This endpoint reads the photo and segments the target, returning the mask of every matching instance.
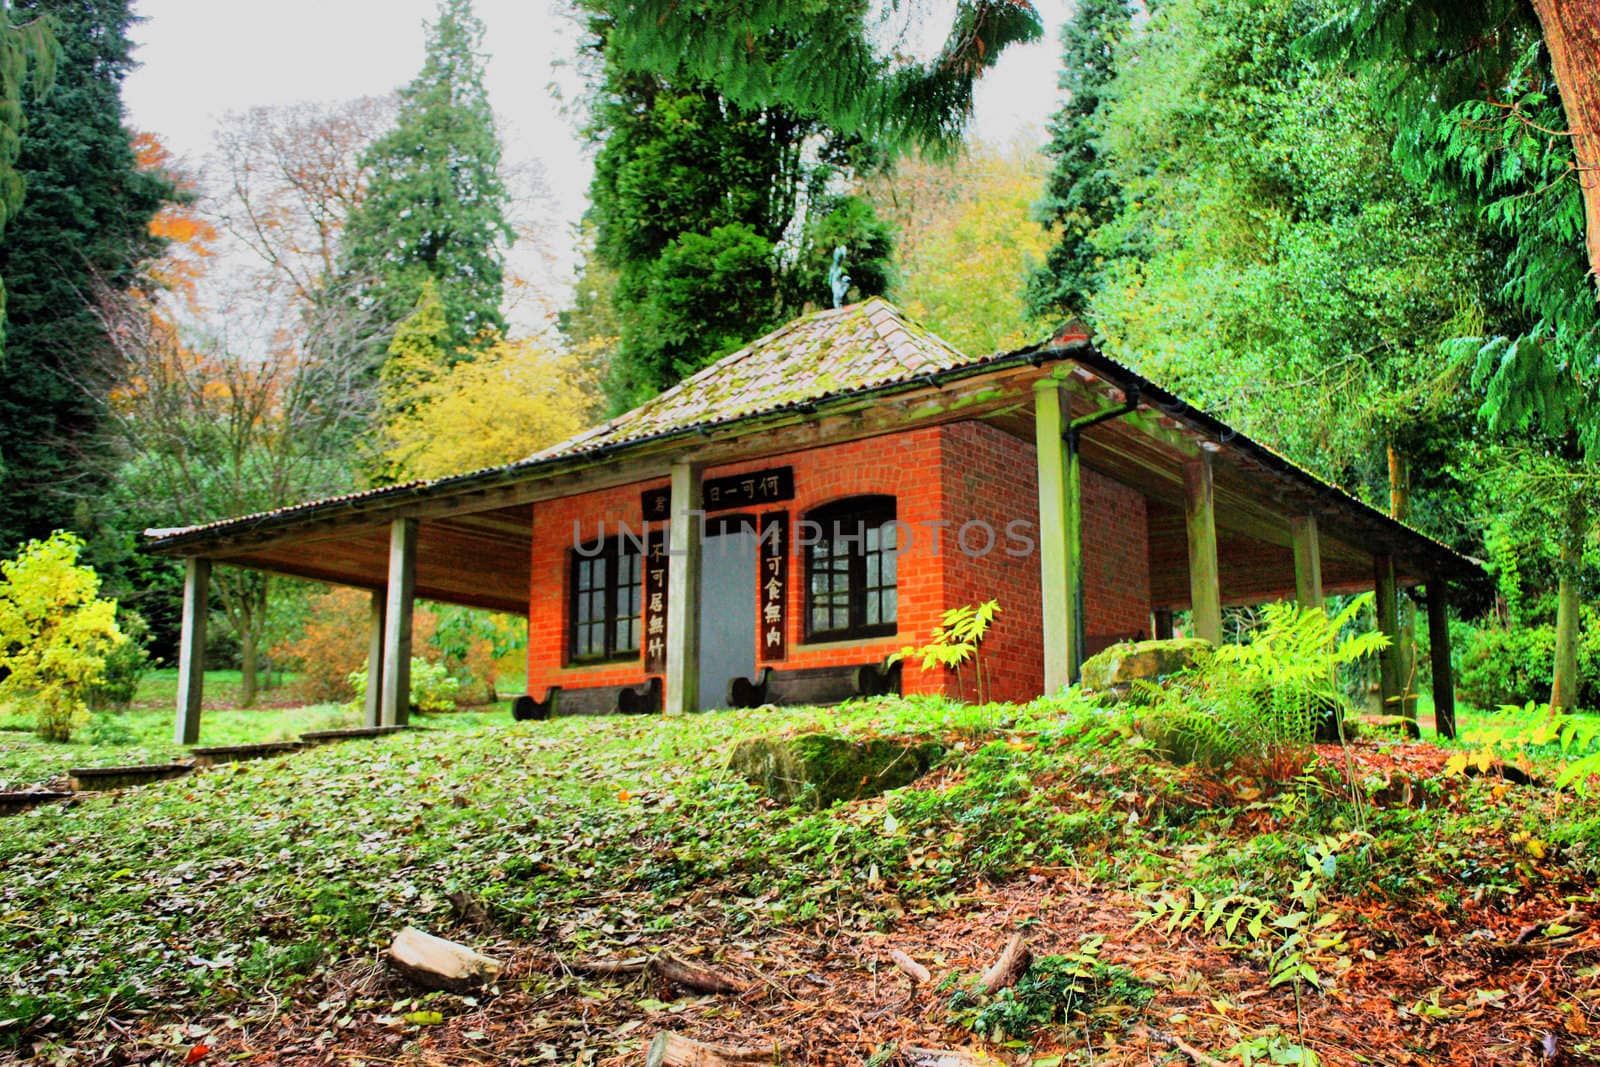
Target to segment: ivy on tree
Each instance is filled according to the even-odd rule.
[[[468,0],[441,0],[436,21],[428,28],[425,64],[415,79],[403,89],[396,127],[369,146],[361,162],[371,176],[366,196],[347,219],[343,268],[359,290],[361,301],[375,308],[384,322],[397,325],[416,309],[431,282],[436,288],[446,322],[444,358],[448,364],[503,331],[504,249],[515,236],[505,217],[507,195],[498,172],[502,151],[483,81],[483,28]]]

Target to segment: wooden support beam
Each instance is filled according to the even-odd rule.
[[[1379,688],[1382,714],[1398,714],[1401,709],[1400,654],[1397,591],[1393,557],[1381,554],[1374,557],[1375,614],[1378,629],[1389,638],[1390,643],[1379,655]]]
[[[413,518],[399,518],[392,522],[391,529],[382,667],[381,725],[407,725],[409,717],[415,571],[419,521]]]
[[[1297,602],[1302,607],[1322,607],[1324,602],[1322,583],[1321,550],[1317,521],[1314,512],[1303,515],[1292,517],[1290,521],[1291,529]]]
[[[1440,737],[1455,738],[1456,732],[1454,683],[1450,638],[1448,626],[1448,603],[1445,583],[1436,577],[1430,577],[1426,587],[1430,653],[1436,730]]]
[[[667,714],[681,714],[696,711],[699,705],[699,616],[702,528],[704,516],[702,508],[702,466],[696,463],[680,461],[672,464],[670,477],[669,558],[668,572],[666,678],[665,710]]]
[[[1070,592],[1071,559],[1069,533],[1071,522],[1068,497],[1066,451],[1063,438],[1070,412],[1070,395],[1068,383],[1048,377],[1034,383],[1034,417],[1040,522],[1040,567],[1042,606],[1041,632],[1045,695],[1054,695],[1070,683],[1073,666],[1072,600]]]
[[[370,633],[367,678],[364,707],[364,726],[375,727],[382,724],[382,700],[384,650],[386,635],[386,592],[381,590],[371,591],[370,616]]]
[[[209,586],[212,563],[209,559],[193,557],[186,560],[181,629],[179,670],[174,737],[175,744],[190,745],[198,743],[202,705],[204,665],[206,652],[206,628],[209,609]]]
[[[1204,453],[1184,467],[1185,510],[1189,560],[1192,625],[1194,635],[1220,645],[1222,640],[1220,584],[1217,545],[1212,461],[1209,453]]]

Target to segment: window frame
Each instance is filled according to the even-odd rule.
[[[865,531],[890,525],[898,533],[896,497],[884,494],[868,494],[845,498],[811,509],[802,518],[820,528],[821,540],[802,546],[804,558],[803,610],[803,644],[815,644],[893,636],[898,633],[898,564],[894,564],[894,581],[882,585],[882,560],[896,561],[897,551],[868,552]],[[817,629],[815,623],[818,592],[816,588],[817,563],[844,560],[846,625],[842,628]],[[875,594],[881,597],[887,591],[894,591],[894,616],[887,621],[867,623],[869,597]],[[869,557],[876,555],[879,561],[879,584],[868,586]],[[835,532],[850,540],[852,550],[846,555],[834,550]],[[830,551],[819,557],[818,545],[829,545]],[[836,612],[837,608],[829,604],[825,610]],[[858,532],[861,540],[853,540]]]
[[[606,540],[598,552],[580,551],[575,547],[569,550],[568,582],[567,589],[566,663],[572,667],[624,662],[639,659],[643,651],[643,579],[645,554],[632,536],[620,534]],[[603,651],[580,654],[580,628],[602,626]],[[603,591],[603,610],[601,618],[581,620],[580,599]],[[604,561],[605,575],[601,586],[579,584],[584,565]],[[631,620],[634,645],[630,648],[619,648],[618,627]],[[622,561],[632,561],[633,579],[627,583],[621,581],[621,566]],[[633,600],[637,609],[629,615],[622,614],[621,606],[625,597]]]

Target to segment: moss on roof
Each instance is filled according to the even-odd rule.
[[[793,321],[715,363],[635,409],[529,457],[535,460],[578,454],[606,446],[814,402],[830,396],[900,382],[910,382],[934,373],[984,361],[964,354],[882,298],[872,298],[860,303],[818,312]]]

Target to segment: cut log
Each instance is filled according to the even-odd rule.
[[[891,949],[890,957],[894,964],[917,984],[927,984],[931,979],[931,972],[906,953],[898,949]]]
[[[467,947],[426,933],[412,927],[406,927],[397,934],[388,950],[387,957],[393,967],[414,983],[425,988],[455,992],[465,992],[493,981],[503,967],[500,961],[480,954]]]
[[[962,1049],[935,1049],[907,1046],[900,1049],[901,1056],[914,1067],[1001,1067],[1001,1062],[980,1050]]]
[[[779,1065],[783,1063],[781,1048],[777,1045],[757,1047],[729,1047],[700,1042],[674,1033],[664,1031],[656,1035],[647,1052],[646,1067],[740,1067],[744,1065]]]
[[[746,985],[713,970],[689,963],[664,951],[651,959],[651,969],[666,982],[694,992],[713,994],[741,994],[747,990]]]
[[[982,977],[980,983],[985,992],[991,995],[1014,984],[1031,966],[1032,956],[1020,933],[1013,935],[1000,955]]]

